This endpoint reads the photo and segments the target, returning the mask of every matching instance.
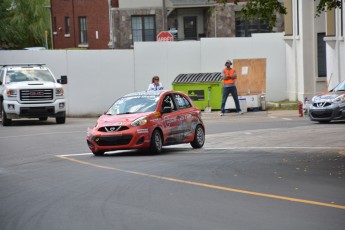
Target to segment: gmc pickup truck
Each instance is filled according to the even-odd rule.
[[[48,117],[55,117],[57,125],[65,123],[66,115],[66,102],[64,96],[64,90],[61,84],[67,84],[67,76],[61,76],[61,79],[57,80],[49,69],[43,64],[8,64],[4,65],[0,65],[0,114],[3,126],[10,126],[12,123],[12,119],[25,118],[38,118],[43,121],[48,119]]]

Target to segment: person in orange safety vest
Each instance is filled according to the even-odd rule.
[[[236,108],[236,112],[239,114],[243,114],[240,107],[237,90],[235,82],[237,78],[236,70],[233,68],[231,68],[232,63],[230,60],[226,60],[225,66],[227,66],[222,70],[221,74],[223,78],[223,91],[221,107],[221,111],[220,116],[223,116],[225,112],[225,105],[229,94],[231,93],[232,96],[234,100]]]

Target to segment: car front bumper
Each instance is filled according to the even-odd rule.
[[[328,106],[322,107],[318,107],[314,105],[316,105],[315,103],[311,105],[309,109],[309,116],[312,121],[326,121],[337,120],[341,120],[345,119],[345,103],[334,103]]]
[[[149,129],[145,128],[137,129],[133,129],[116,133],[117,132],[111,133],[107,133],[96,131],[92,129],[88,129],[87,136],[87,143],[90,150],[94,152],[101,151],[109,151],[129,149],[135,149],[150,148],[150,140]]]

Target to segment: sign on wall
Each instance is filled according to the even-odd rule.
[[[170,32],[166,31],[162,31],[157,35],[157,39],[156,40],[160,42],[173,41],[174,41],[174,37]]]

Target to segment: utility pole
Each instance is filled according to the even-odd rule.
[[[111,8],[112,10],[111,0],[108,0],[109,14],[109,29],[110,39],[108,45],[108,46],[110,49],[114,49],[115,47],[114,43],[113,28],[112,12]]]
[[[167,16],[166,7],[165,0],[162,0],[163,4],[162,10],[163,12],[163,31],[167,31]]]

